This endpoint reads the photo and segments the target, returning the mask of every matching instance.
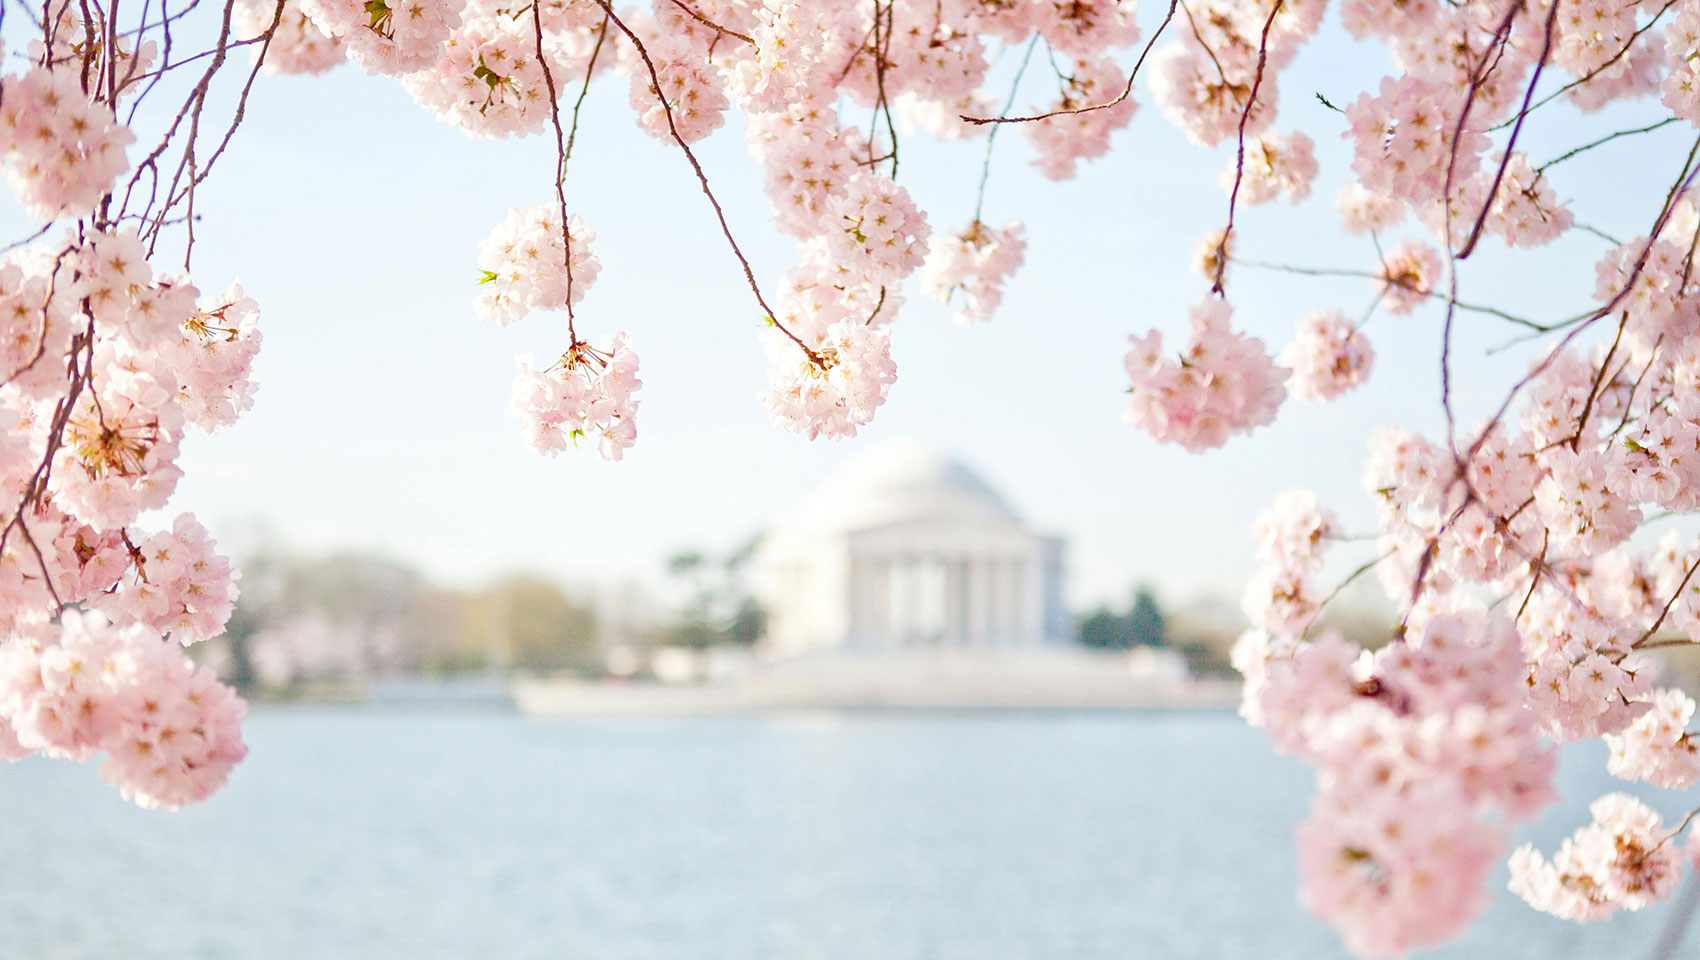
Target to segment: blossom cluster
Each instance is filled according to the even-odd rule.
[[[175,644],[162,643],[158,633],[141,624],[121,629],[99,615],[66,611],[58,624],[42,624],[14,633],[0,649],[0,755],[12,760],[33,753],[79,761],[105,753],[99,775],[141,806],[174,809],[206,798],[224,784],[231,770],[247,754],[239,732],[246,705],[207,668],[193,665]]]
[[[48,220],[62,217],[75,218],[88,215],[128,165],[125,150],[136,139],[127,127],[116,120],[112,107],[87,97],[75,69],[38,67],[0,81],[0,153],[14,194],[30,216]]]
[[[1313,495],[1300,489],[1284,492],[1257,518],[1253,532],[1258,548],[1260,566],[1246,587],[1243,606],[1249,621],[1259,629],[1282,635],[1305,632],[1319,613],[1322,602],[1315,583],[1329,545],[1340,535],[1339,522],[1332,512],[1321,508]]]
[[[637,379],[638,359],[628,344],[625,333],[611,336],[600,348],[579,341],[552,365],[537,371],[528,357],[518,358],[519,372],[514,382],[510,412],[521,421],[526,441],[538,452],[552,457],[572,442],[594,434],[602,458],[619,461],[637,436],[635,391],[642,383]]]
[[[1610,748],[1609,771],[1623,780],[1685,790],[1700,778],[1691,696],[1659,681],[1655,650],[1700,638],[1699,545],[1672,531],[1653,546],[1635,535],[1654,516],[1700,509],[1700,287],[1691,254],[1700,221],[1690,178],[1664,193],[1643,235],[1610,242],[1597,262],[1592,311],[1551,329],[1510,317],[1536,333],[1604,327],[1604,337],[1567,336],[1520,370],[1502,411],[1484,422],[1455,424],[1443,442],[1390,426],[1373,435],[1363,477],[1380,527],[1367,564],[1399,613],[1386,642],[1368,651],[1322,628],[1331,591],[1323,551],[1338,538],[1337,520],[1306,493],[1282,493],[1255,528],[1259,563],[1244,596],[1252,628],[1234,650],[1246,683],[1242,714],[1318,770],[1312,817],[1298,831],[1302,899],[1362,955],[1400,955],[1454,936],[1484,907],[1492,865],[1506,854],[1508,830],[1551,800],[1554,744],[1602,738]],[[1669,116],[1700,128],[1700,4],[1387,4],[1350,0],[1340,10],[1347,31],[1385,43],[1396,71],[1343,106],[1354,178],[1336,198],[1344,232],[1373,238],[1375,256],[1354,274],[1368,277],[1377,299],[1363,322],[1326,310],[1307,315],[1280,356],[1288,391],[1307,400],[1333,399],[1363,383],[1374,361],[1369,319],[1454,304],[1458,261],[1489,238],[1507,248],[1541,248],[1577,226],[1552,172],[1516,148],[1517,112],[1540,66],[1579,110],[1660,94]],[[1273,133],[1276,99],[1264,96],[1303,30],[1310,4],[1275,12],[1252,3],[1218,5],[1156,58],[1153,80],[1163,111],[1201,145],[1244,137],[1220,183],[1248,206],[1289,191],[1302,200],[1315,173],[1307,142]],[[1592,805],[1593,819],[1548,858],[1526,846],[1511,856],[1512,889],[1538,910],[1592,921],[1668,898],[1689,858],[1682,830],[1627,794],[1609,794]],[[1164,358],[1157,333],[1136,338],[1127,362],[1135,393],[1128,420],[1157,439],[1199,450],[1274,417],[1273,407],[1253,421],[1236,414],[1268,378],[1256,362],[1223,374],[1207,360]],[[1242,237],[1238,225],[1200,240],[1194,265],[1221,298]],[[1211,423],[1203,443],[1190,423]]]
[[[1538,910],[1582,922],[1606,919],[1619,909],[1638,910],[1669,897],[1680,879],[1684,853],[1680,845],[1672,842],[1660,815],[1640,801],[1623,793],[1612,793],[1595,800],[1589,808],[1594,820],[1564,840],[1550,862],[1531,845],[1522,846],[1511,856],[1511,888]]]
[[[1526,684],[1517,631],[1508,617],[1471,611],[1433,612],[1393,643],[1372,654],[1328,631],[1308,640],[1299,632],[1249,632],[1236,647],[1235,660],[1248,676],[1243,716],[1268,730],[1277,747],[1305,758],[1318,768],[1318,791],[1310,817],[1298,832],[1302,901],[1334,925],[1350,948],[1365,955],[1396,955],[1444,941],[1463,929],[1487,902],[1486,877],[1506,844],[1501,819],[1528,820],[1550,799],[1554,752],[1540,745],[1537,724],[1521,703]]]
[[[578,303],[589,291],[600,271],[600,263],[589,248],[596,235],[574,214],[563,222],[560,207],[548,204],[529,208],[512,208],[508,217],[477,246],[477,263],[482,275],[475,310],[480,319],[496,325],[508,325],[534,311],[564,309]]]
[[[1286,394],[1287,371],[1277,365],[1261,340],[1231,329],[1232,310],[1224,301],[1207,298],[1193,308],[1191,337],[1184,352],[1175,360],[1163,355],[1163,335],[1155,329],[1143,337],[1129,337],[1132,344],[1124,363],[1131,382],[1125,416],[1126,421],[1162,441],[1175,442],[1194,452],[1223,445],[1231,436],[1271,423]]]
[[[933,247],[923,267],[922,281],[928,295],[942,303],[948,303],[952,295],[960,291],[963,301],[953,316],[956,322],[965,325],[990,320],[1002,302],[1004,285],[1020,266],[1025,250],[1024,228],[1020,221],[1012,221],[1000,229],[990,227],[976,220],[960,234],[940,239]]]
[[[134,132],[114,109],[120,98],[135,92],[158,51],[153,39],[103,38],[103,27],[59,9],[27,51],[25,67],[0,79],[0,151],[13,197],[42,227],[0,255],[0,638],[0,755],[12,760],[35,753],[77,761],[104,753],[101,776],[139,804],[174,808],[206,798],[243,757],[241,699],[185,656],[184,646],[218,635],[233,612],[237,575],[193,515],[183,514],[168,531],[148,530],[143,515],[167,506],[181,476],[179,449],[191,428],[211,432],[233,423],[254,401],[253,361],[260,344],[258,305],[236,283],[220,296],[203,296],[187,274],[154,256],[161,220],[121,212]],[[155,183],[154,194],[181,187]]]
[[[894,111],[954,138],[990,132],[959,118],[992,110],[980,92],[998,50],[1041,41],[1071,64],[1044,119],[1025,125],[1040,171],[1056,180],[1072,176],[1081,162],[1101,156],[1138,109],[1115,55],[1141,39],[1131,0],[1094,0],[1069,4],[894,1],[870,5],[801,3],[794,0],[715,0],[683,5],[669,0],[617,13],[589,0],[565,0],[538,9],[501,7],[487,0],[416,0],[410,6],[365,8],[361,18],[327,0],[290,0],[271,42],[288,46],[286,71],[311,72],[329,41],[371,71],[396,75],[418,102],[475,137],[536,134],[561,113],[566,84],[609,69],[625,77],[638,126],[655,139],[688,147],[725,125],[733,108],[742,112],[744,137],[763,170],[776,226],[798,240],[798,258],[770,308],[757,288],[772,366],[762,403],[780,426],[814,437],[849,437],[871,418],[895,376],[888,327],[903,301],[900,285],[926,261],[928,291],[942,300],[960,296],[959,321],[989,319],[1022,258],[1025,243],[1018,223],[997,230],[979,222],[943,242],[934,239],[927,216],[898,182]],[[571,273],[574,305],[595,274],[590,233],[570,221],[571,251],[546,236],[563,232],[541,208],[509,218],[480,248],[480,317],[505,324],[530,311],[568,306],[560,288]],[[1293,162],[1273,159],[1282,142],[1270,140],[1269,176],[1299,193],[1307,147],[1294,140]],[[887,116],[867,132],[840,120],[843,101]]]
[[[1279,358],[1281,363],[1292,371],[1290,386],[1293,393],[1301,399],[1312,401],[1331,400],[1360,385],[1368,376],[1374,362],[1374,349],[1358,326],[1337,311],[1315,311],[1301,320],[1294,341],[1284,348]]]
[[[1508,416],[1469,428],[1452,449],[1407,431],[1384,427],[1373,439],[1363,481],[1375,504],[1380,530],[1371,565],[1405,616],[1388,644],[1369,654],[1315,628],[1323,607],[1319,553],[1335,523],[1308,495],[1282,494],[1254,533],[1263,562],[1247,591],[1246,610],[1257,629],[1242,639],[1235,658],[1246,679],[1244,713],[1283,749],[1302,755],[1319,769],[1317,813],[1299,835],[1305,899],[1361,953],[1397,955],[1460,930],[1481,906],[1485,869],[1506,847],[1495,817],[1514,822],[1533,813],[1553,792],[1549,744],[1601,738],[1610,746],[1609,772],[1623,779],[1683,790],[1700,778],[1700,753],[1688,728],[1696,707],[1685,691],[1655,685],[1654,649],[1700,635],[1700,593],[1691,588],[1700,548],[1672,530],[1654,545],[1638,545],[1633,536],[1651,509],[1693,510],[1700,415],[1691,385],[1700,382],[1700,334],[1666,321],[1615,363],[1606,343],[1591,352],[1557,348],[1537,368]],[[1512,856],[1513,889],[1538,909],[1582,921],[1642,908],[1669,896],[1685,861],[1678,832],[1632,796],[1612,795],[1595,802],[1594,819],[1548,859],[1527,847]],[[1436,746],[1397,740],[1400,762],[1436,763],[1412,778],[1422,796],[1375,792],[1371,785],[1403,782],[1384,771],[1386,736],[1433,736],[1451,729],[1465,737]],[[1415,824],[1457,831],[1425,838],[1420,853],[1377,847],[1349,822]],[[1474,895],[1448,899],[1400,888],[1436,871]],[[1431,701],[1412,675],[1468,681],[1468,696]],[[1639,306],[1626,310],[1621,351]],[[1649,295],[1647,311],[1672,310]],[[1349,783],[1348,801],[1333,792]]]
[[[773,365],[772,388],[763,395],[763,402],[777,423],[812,437],[849,437],[871,420],[896,376],[896,366],[890,356],[889,332],[846,318],[832,324],[811,340],[811,351],[806,355],[776,335],[769,335],[769,352]]]
[[[111,593],[98,599],[93,605],[108,610],[113,621],[123,627],[136,622],[185,645],[211,638],[222,632],[233,611],[238,575],[228,560],[215,552],[215,542],[191,513],[179,516],[171,529],[144,537],[139,543],[123,538],[133,564],[131,571],[116,584]]]

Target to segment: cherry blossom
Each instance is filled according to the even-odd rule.
[[[1422,305],[1438,280],[1441,267],[1439,255],[1431,246],[1415,241],[1410,241],[1391,251],[1380,264],[1376,272],[1378,294],[1383,297],[1383,304],[1388,311],[1395,314],[1408,313]]]
[[[1605,739],[1612,750],[1608,768],[1614,775],[1631,781],[1644,780],[1668,789],[1683,789],[1700,779],[1700,744],[1696,744],[1686,728],[1695,711],[1695,702],[1679,689],[1656,690],[1648,699],[1654,707],[1640,716],[1621,735],[1607,735]]]
[[[1026,247],[1023,224],[1012,220],[1000,230],[975,221],[962,233],[937,240],[923,267],[922,280],[928,294],[941,303],[948,303],[953,294],[961,293],[962,302],[953,316],[957,323],[965,325],[989,320],[1001,304],[1004,285],[1020,265]]]
[[[1064,180],[1074,177],[1079,161],[1094,159],[1109,152],[1111,134],[1128,125],[1137,109],[1137,103],[1129,97],[1109,108],[1080,113],[1065,113],[1028,125],[1024,131],[1040,155],[1033,163],[1051,180]],[[1078,61],[1059,98],[1045,112],[1067,111],[1109,102],[1122,92],[1126,77],[1112,59]]]
[[[13,192],[31,216],[44,219],[86,216],[113,186],[115,179],[129,167],[125,152],[135,138],[127,127],[117,122],[110,105],[92,100],[85,92],[75,69],[39,67],[0,81],[0,149]]]
[[[262,0],[240,0],[233,7],[233,25],[238,36],[244,40],[262,37],[277,16],[278,24],[264,53],[262,69],[269,73],[287,75],[314,75],[326,72],[345,62],[348,56],[342,43],[322,32],[302,10],[300,0],[286,0],[280,15],[276,4]],[[252,54],[257,60],[261,54],[256,48]]]
[[[460,24],[464,0],[365,0],[299,0],[299,9],[319,32],[342,43],[351,57],[370,73],[400,76],[430,67],[439,59],[441,46]]]
[[[1337,311],[1318,311],[1310,314],[1301,321],[1294,340],[1280,355],[1280,362],[1293,372],[1290,384],[1293,393],[1301,399],[1312,401],[1330,400],[1356,387],[1367,378],[1374,361],[1374,352],[1368,340],[1353,323]]]
[[[582,438],[595,437],[599,454],[606,460],[620,460],[636,438],[636,401],[632,395],[642,384],[637,378],[638,360],[623,332],[606,339],[599,347],[579,342],[548,367],[538,371],[529,357],[518,358],[519,372],[514,382],[510,413],[521,421],[527,442],[539,452],[551,457]]]
[[[1538,910],[1582,922],[1608,918],[1618,910],[1640,910],[1670,896],[1680,878],[1683,857],[1678,845],[1669,842],[1661,817],[1639,800],[1616,792],[1603,796],[1589,805],[1593,820],[1564,841],[1550,862],[1531,846],[1521,847],[1511,858],[1511,889]]]
[[[67,612],[59,625],[13,635],[0,650],[0,713],[21,748],[75,760],[106,753],[100,775],[144,807],[176,808],[205,798],[222,784],[246,752],[238,731],[246,706],[206,668],[196,668],[175,644],[162,642],[158,634],[141,625],[120,629],[98,615]]]
[[[1307,198],[1318,172],[1318,166],[1313,154],[1314,142],[1301,131],[1288,136],[1264,135],[1247,144],[1244,158],[1228,165],[1218,178],[1224,190],[1232,192],[1238,180],[1240,202],[1250,205],[1265,203],[1285,192],[1295,204]]]
[[[761,396],[764,405],[777,424],[807,435],[812,439],[819,436],[835,439],[854,435],[858,428],[870,421],[896,377],[896,366],[890,356],[890,334],[851,318],[832,323],[818,336],[807,355],[774,333],[766,336],[772,366],[770,376],[772,387]]]
[[[477,263],[482,273],[481,288],[474,307],[482,320],[498,325],[508,325],[535,310],[559,309],[579,302],[595,281],[601,266],[589,246],[596,235],[575,215],[567,220],[564,237],[559,207],[544,205],[527,209],[511,208],[508,218],[478,245]],[[567,237],[572,242],[570,263],[566,253]]]
[[[1276,365],[1261,341],[1231,329],[1232,308],[1220,300],[1207,299],[1192,309],[1192,335],[1178,361],[1162,355],[1162,334],[1155,330],[1143,337],[1130,336],[1131,346],[1124,363],[1132,384],[1125,414],[1126,421],[1160,441],[1177,443],[1194,452],[1224,444],[1231,436],[1271,423],[1286,394],[1287,372]]]

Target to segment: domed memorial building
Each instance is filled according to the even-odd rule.
[[[966,465],[922,444],[876,446],[859,454],[764,536],[756,554],[760,591],[769,616],[767,646],[779,656],[824,650],[877,652],[922,649],[1028,649],[1071,640],[1071,621],[1065,606],[1062,539],[1036,532],[984,481]]]
[[[885,446],[864,450],[765,534],[755,553],[755,584],[768,614],[768,633],[757,649],[697,651],[666,647],[651,665],[657,684],[548,679],[516,682],[513,693],[522,711],[542,715],[717,715],[792,709],[1115,709],[1238,703],[1239,684],[1204,685],[1190,678],[1175,650],[1091,651],[1073,642],[1073,622],[1066,610],[1062,539],[1038,533],[969,467],[922,445]]]

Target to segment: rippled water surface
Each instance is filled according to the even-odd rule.
[[[246,730],[252,753],[226,790],[205,806],[175,814],[135,810],[98,781],[93,768],[33,760],[0,769],[0,958],[7,960],[324,960],[570,958],[605,960],[1103,960],[1107,958],[1326,960],[1345,956],[1332,935],[1295,906],[1291,830],[1306,810],[1310,777],[1229,713],[938,716],[860,714],[676,721],[533,721],[505,714],[257,709]],[[1466,941],[1428,956],[1498,960],[1643,957],[1664,917],[1659,909],[1604,927],[1581,928],[1536,914],[1505,893]],[[1549,844],[1581,823],[1587,798],[1612,787],[1597,751],[1566,755],[1566,803],[1522,835]],[[1682,801],[1662,795],[1653,801],[1669,815]],[[1700,930],[1681,956],[1700,957]]]

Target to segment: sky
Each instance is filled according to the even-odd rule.
[[[961,329],[911,281],[892,339],[900,376],[873,423],[852,441],[810,441],[773,425],[756,398],[767,382],[756,307],[683,156],[635,127],[623,77],[606,76],[590,91],[567,183],[568,205],[594,229],[602,272],[576,314],[586,334],[628,331],[642,360],[638,443],[619,464],[583,451],[545,460],[526,447],[506,409],[516,354],[556,355],[566,344],[564,314],[537,314],[504,329],[474,319],[475,247],[509,209],[552,200],[553,142],[472,140],[415,105],[397,82],[344,66],[325,78],[262,77],[230,152],[199,197],[195,281],[211,293],[238,277],[262,307],[257,406],[234,428],[186,440],[173,511],[192,510],[232,552],[359,550],[398,558],[449,584],[473,585],[511,571],[535,570],[580,587],[659,581],[665,556],[680,550],[727,551],[760,532],[863,447],[894,439],[929,441],[973,466],[1039,529],[1067,537],[1074,604],[1121,601],[1135,583],[1151,583],[1171,602],[1238,593],[1253,564],[1247,531],[1255,515],[1280,489],[1313,487],[1355,533],[1372,529],[1371,505],[1359,482],[1368,435],[1379,424],[1437,428],[1440,310],[1369,320],[1377,367],[1365,387],[1330,406],[1288,401],[1277,423],[1203,456],[1159,444],[1123,423],[1126,337],[1158,327],[1176,344],[1207,283],[1187,270],[1196,239],[1225,220],[1227,197],[1216,179],[1233,148],[1197,149],[1162,117],[1142,79],[1134,94],[1143,107],[1107,155],[1062,184],[1039,176],[1023,136],[1006,129],[994,151],[985,219],[1025,221],[1028,255],[993,323]],[[1308,203],[1242,209],[1238,255],[1311,267],[1373,268],[1369,240],[1340,236],[1332,198],[1350,175],[1344,120],[1314,97],[1345,105],[1389,71],[1381,51],[1344,36],[1332,21],[1282,77],[1278,132],[1301,128],[1317,141],[1321,173]],[[1624,238],[1646,230],[1693,134],[1675,126],[1570,160],[1552,174],[1580,220]],[[1586,306],[1604,242],[1575,230],[1549,250],[1505,256],[1497,245],[1463,265],[1461,296],[1535,318],[1559,318]],[[775,230],[736,116],[697,150],[736,235],[769,290],[796,259],[793,243]],[[1278,350],[1307,311],[1335,307],[1360,316],[1374,297],[1369,282],[1234,268],[1227,288],[1240,325]],[[902,139],[900,180],[929,214],[935,234],[963,227],[972,213],[982,142],[937,143],[916,132]],[[1459,319],[1457,377],[1465,422],[1491,409],[1527,364],[1528,351],[1483,354],[1519,331],[1499,320],[1465,315]],[[1646,102],[1585,119],[1563,105],[1535,114],[1523,137],[1537,163],[1605,132],[1646,123],[1657,107]],[[1048,100],[1051,80],[1034,69],[1022,101]],[[1141,16],[1151,30],[1164,10],[1148,2]],[[1385,246],[1422,231],[1410,221]]]

